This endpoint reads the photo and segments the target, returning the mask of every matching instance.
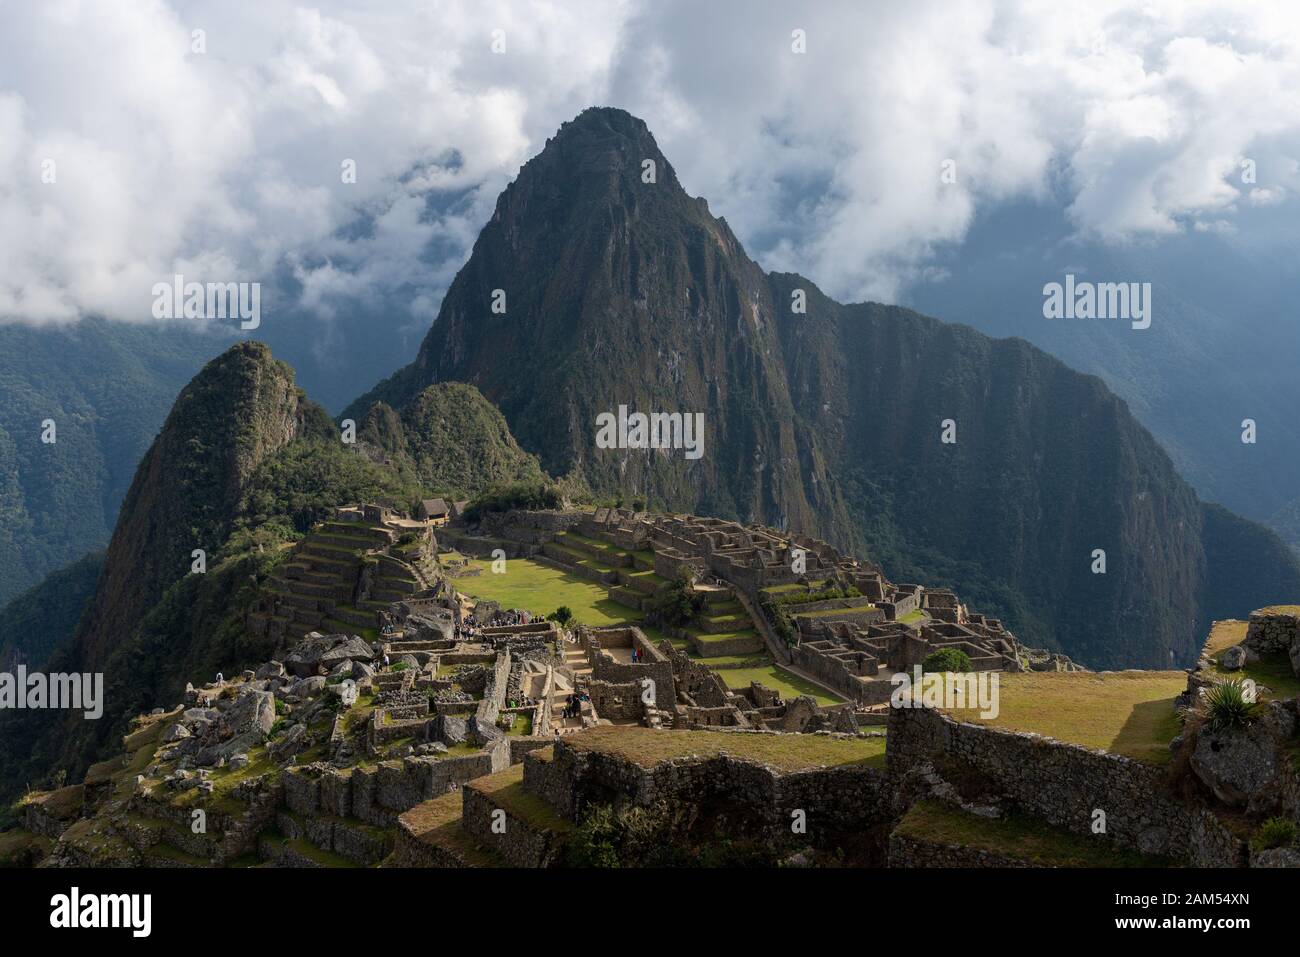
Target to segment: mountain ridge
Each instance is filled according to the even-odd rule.
[[[518,439],[553,474],[578,474],[596,493],[643,497],[657,506],[799,529],[903,571],[950,586],[1007,619],[1027,642],[1065,651],[1094,667],[1191,664],[1205,624],[1300,589],[1300,564],[1273,549],[1271,534],[1236,517],[1207,526],[1205,507],[1175,471],[1168,455],[1099,378],[1078,373],[1023,340],[1000,340],[894,306],[836,303],[801,276],[763,272],[705,201],[687,196],[644,123],[621,110],[595,108],[564,124],[503,192],[413,362],[350,406],[354,413],[380,398],[397,409],[433,381],[469,381],[500,408]],[[644,450],[598,450],[592,444],[595,415],[619,408],[706,413],[709,453],[702,463]],[[1211,547],[1223,562],[1246,563],[1248,588],[1227,597],[1210,583],[1205,534],[1226,535]],[[955,421],[957,443],[941,443],[941,423]],[[1090,572],[1097,548],[1108,555],[1105,575]],[[496,294],[507,297],[504,316],[490,311]],[[646,161],[654,163],[655,182],[645,182]],[[793,310],[799,293],[807,310]]]

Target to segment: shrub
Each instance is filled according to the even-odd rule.
[[[478,522],[484,513],[508,511],[512,509],[557,509],[563,506],[563,494],[560,488],[553,482],[531,483],[525,482],[493,487],[470,503],[465,510],[465,520],[472,524]]]
[[[573,620],[573,614],[571,610],[568,606],[559,606],[556,610],[547,616],[547,619],[556,622],[562,626],[566,626],[569,622]]]
[[[1262,823],[1252,839],[1251,846],[1255,851],[1291,846],[1297,843],[1300,832],[1295,822],[1283,817],[1272,817]]]
[[[707,603],[704,595],[694,592],[690,576],[684,572],[661,590],[654,600],[648,616],[654,621],[669,627],[684,627],[694,622],[702,615]]]
[[[854,598],[861,597],[861,591],[852,585],[846,588],[826,587],[816,591],[796,591],[785,592],[764,596],[763,601],[777,606],[781,605],[800,604],[847,598]]]
[[[1207,692],[1204,702],[1207,728],[1214,731],[1245,727],[1252,723],[1260,714],[1261,706],[1258,702],[1248,699],[1244,684],[1239,681],[1230,681],[1217,684]]]
[[[972,666],[969,656],[958,648],[944,648],[927,655],[922,662],[922,673],[954,672],[963,673],[972,671]]]

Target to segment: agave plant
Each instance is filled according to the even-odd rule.
[[[1244,727],[1252,723],[1260,714],[1262,707],[1246,690],[1245,685],[1239,681],[1230,681],[1217,684],[1207,692],[1204,703],[1207,727],[1215,731]]]

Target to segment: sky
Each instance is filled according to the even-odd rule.
[[[765,269],[802,272],[838,299],[896,301],[932,277],[982,214],[1025,201],[1058,207],[1080,243],[1150,244],[1193,231],[1260,243],[1259,230],[1297,231],[1298,217],[1279,214],[1300,192],[1300,3],[823,2],[808,4],[672,0],[411,2],[231,3],[148,0],[0,0],[0,322],[65,323],[87,315],[149,322],[154,284],[178,273],[195,281],[263,281],[290,276],[296,307],[326,320],[376,296],[407,302],[410,323],[427,326],[501,190],[560,124],[590,105],[620,106],[645,119],[688,192],[706,197]]]

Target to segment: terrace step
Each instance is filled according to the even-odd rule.
[[[463,794],[458,790],[414,807],[398,816],[395,846],[391,861],[397,867],[456,867],[479,868],[503,867],[506,863],[490,847],[480,842],[467,832],[462,824]]]
[[[516,764],[506,770],[467,782],[462,788],[462,824],[468,833],[495,852],[511,867],[546,867],[562,864],[564,846],[574,827],[541,798],[524,789],[522,764]]]
[[[338,855],[356,865],[366,867],[376,865],[391,853],[393,842],[391,837],[382,829],[367,825],[357,820],[329,815],[306,816],[283,810],[277,814],[277,825],[281,834],[288,840],[302,839],[321,851]]]

